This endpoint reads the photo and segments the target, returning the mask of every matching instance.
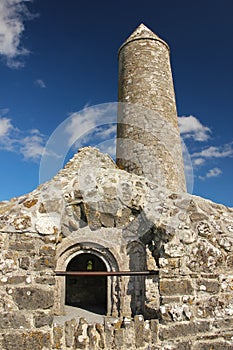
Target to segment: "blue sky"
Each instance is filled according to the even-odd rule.
[[[92,131],[96,128],[95,123],[87,124],[87,119],[80,117],[80,110],[91,110],[87,107],[117,101],[117,52],[120,45],[133,31],[142,22],[168,43],[171,49],[171,57],[181,134],[191,156],[194,175],[194,186],[193,193],[233,207],[232,165],[233,149],[233,19],[233,0],[159,1],[149,0],[145,3],[135,0],[102,1],[54,0],[0,0],[0,153],[1,161],[0,184],[0,200],[6,200],[26,193],[37,187],[40,181],[40,161],[46,142],[62,122],[70,118],[79,132],[79,141],[75,140],[77,133],[70,134],[69,147],[74,143],[76,147],[81,146],[80,136],[89,126],[89,136],[84,136],[82,141],[87,143],[94,140]],[[101,128],[99,143],[114,136],[114,119],[109,129]],[[102,144],[102,149],[112,149],[114,144]],[[74,147],[62,158],[66,160],[74,151]]]

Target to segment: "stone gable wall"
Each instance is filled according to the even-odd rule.
[[[1,246],[0,267],[0,346],[2,350],[57,349],[193,349],[232,349],[233,342],[233,209],[191,195],[163,192],[159,187],[143,178],[117,169],[108,157],[93,149],[88,148],[82,150],[55,178],[27,195],[0,204],[0,242]],[[73,247],[73,243],[77,244],[87,241],[105,246],[107,251],[113,255],[119,269],[139,269],[138,261],[145,259],[146,263],[145,269],[158,270],[158,275],[145,277],[145,282],[122,277],[119,297],[122,303],[119,309],[115,309],[114,317],[106,316],[104,324],[87,324],[84,320],[59,323],[54,319],[56,302],[58,297],[57,278],[54,273],[58,265],[59,257]],[[144,315],[132,318],[130,307],[137,304],[140,300],[144,300]],[[95,171],[89,174],[88,184],[84,186],[86,163],[91,164]],[[111,258],[106,255],[111,267]],[[144,294],[137,292],[144,289]]]

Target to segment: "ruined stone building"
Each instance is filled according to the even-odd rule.
[[[168,44],[141,24],[119,49],[119,96],[117,142],[117,164],[107,155],[94,148],[89,147],[81,149],[56,176],[30,193],[0,204],[0,242],[1,246],[0,265],[0,325],[1,331],[0,348],[4,350],[96,349],[211,350],[233,349],[233,209],[187,193],[186,188],[176,107]],[[81,317],[81,309],[104,315],[100,321],[88,321]],[[73,309],[70,316],[68,310]]]

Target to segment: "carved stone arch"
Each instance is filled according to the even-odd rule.
[[[98,243],[85,241],[75,243],[74,240],[70,240],[70,244],[71,245],[67,244],[67,239],[65,243],[58,251],[59,253],[57,257],[56,271],[66,271],[69,263],[76,257],[80,254],[91,254],[101,259],[106,267],[106,271],[119,271],[119,265],[115,257],[111,251]],[[117,278],[108,276],[107,279],[107,315],[111,315],[118,316],[119,312],[119,286],[117,286]],[[57,276],[56,279],[55,298],[54,309],[54,313],[58,315],[63,315],[65,312],[65,305],[66,285],[64,276]]]

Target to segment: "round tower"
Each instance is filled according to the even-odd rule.
[[[185,191],[186,187],[180,137],[176,107],[175,96],[170,61],[170,51],[168,45],[142,23],[123,44],[119,50],[119,67],[118,100],[119,104],[118,111],[117,142],[117,163],[119,167],[125,170],[136,174],[145,176],[150,180],[160,185],[170,191]]]

